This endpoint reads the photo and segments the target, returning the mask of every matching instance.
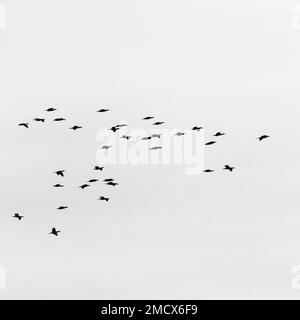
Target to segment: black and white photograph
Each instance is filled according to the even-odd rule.
[[[268,0],[109,0],[0,0],[0,79],[1,141],[0,300],[82,300],[111,301],[98,306],[99,315],[122,315],[112,301],[185,300],[182,313],[191,316],[197,311],[189,301],[204,300],[298,300],[300,296],[300,212],[298,175],[300,163],[300,80],[300,1]],[[126,315],[133,317],[139,310],[127,308]],[[170,314],[170,309],[162,307],[161,311]]]

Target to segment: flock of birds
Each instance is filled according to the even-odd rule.
[[[83,190],[91,186],[89,185],[99,181],[99,179],[90,179],[90,180],[78,187]],[[104,184],[115,187],[119,184],[112,178],[108,178],[103,180]],[[157,133],[146,137],[141,138],[141,140],[150,140],[154,138],[161,139],[161,134]],[[127,126],[127,124],[117,124],[119,125],[112,126],[109,130],[116,132],[121,128]],[[61,231],[53,227],[49,234],[56,236],[58,236]],[[25,217],[16,212],[12,217],[20,221]],[[227,164],[226,164],[223,169],[232,172],[236,168]],[[57,176],[64,177],[65,170],[59,170],[54,172]],[[260,141],[263,141],[271,136],[265,134],[256,138]],[[32,121],[45,123],[46,119],[44,118],[34,118]],[[81,127],[83,126],[75,125],[68,129],[75,131],[83,128]],[[225,135],[225,133],[219,131],[213,135],[215,138],[220,137]],[[52,120],[56,122],[66,121],[66,118],[59,117]],[[29,129],[29,123],[19,123],[18,126],[23,127]],[[194,126],[191,131],[200,131],[204,127]],[[161,121],[157,121],[153,123],[153,126],[159,126],[165,123]],[[52,186],[55,188],[63,188],[64,184],[58,183]],[[109,198],[102,196],[97,200],[109,202]],[[119,138],[129,140],[133,137],[127,135],[123,135]],[[94,169],[96,171],[103,171],[104,167],[99,166],[95,166]],[[45,110],[45,111],[50,113],[58,110],[52,107]],[[208,142],[204,145],[209,146],[214,144],[218,141],[213,140]],[[64,210],[68,209],[68,206],[59,206],[56,210]],[[113,147],[108,145],[103,145],[101,149],[107,150]],[[148,150],[157,150],[163,148],[160,146],[154,146]],[[152,120],[155,118],[152,116],[147,116],[141,120]],[[101,109],[96,112],[103,113],[108,112],[110,109]],[[186,134],[183,132],[178,132],[174,134],[180,137]],[[206,169],[202,172],[209,173],[215,172],[211,169]]]

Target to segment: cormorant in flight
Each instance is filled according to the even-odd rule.
[[[54,172],[59,176],[65,177],[64,176],[64,174],[65,170],[61,170]]]
[[[155,118],[151,116],[146,116],[148,117],[143,118],[143,120],[150,120]]]
[[[218,132],[213,136],[217,137],[225,135],[225,133]]]
[[[226,170],[228,170],[232,172],[235,168],[236,167],[232,167],[228,165],[225,165],[223,169]]]
[[[17,220],[21,220],[21,219],[25,217],[23,216],[22,216],[17,213],[16,214],[15,213],[13,217],[19,219]]]
[[[260,139],[258,140],[261,141],[265,139],[271,137],[267,135],[263,135],[259,137],[256,139]]]
[[[70,129],[74,130],[74,131],[82,128],[83,127],[79,126],[76,125],[70,128]]]
[[[64,186],[60,184],[56,184],[52,187],[59,188],[64,187]]]
[[[150,150],[155,150],[162,149],[162,147],[156,146],[149,149]]]
[[[103,145],[101,149],[103,149],[107,150],[113,146],[104,145],[104,147]]]
[[[159,125],[164,124],[164,122],[156,122],[152,125]]]
[[[67,119],[61,118],[56,118],[52,121],[61,122],[59,121],[64,121]]]
[[[98,200],[108,201],[106,202],[110,201],[108,200],[110,199],[102,196],[100,196]]]
[[[52,231],[48,234],[51,234],[57,236],[58,236],[58,233],[62,232],[58,230],[55,229],[57,228],[52,228]]]
[[[208,142],[204,145],[208,145],[206,146],[211,145],[212,145],[216,143],[216,141],[211,141],[209,142]]]
[[[196,126],[191,129],[194,131],[199,131],[204,128],[202,127],[198,127]]]
[[[29,124],[27,123],[21,123],[17,125],[19,126],[23,126],[27,128],[29,128]]]
[[[86,184],[84,184],[78,187],[82,189],[82,190],[90,186],[91,185]]]

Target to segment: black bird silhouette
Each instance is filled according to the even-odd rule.
[[[61,206],[56,209],[58,210],[64,210],[68,208],[68,206]]]
[[[156,146],[149,149],[150,150],[155,150],[162,149],[162,147]]]
[[[52,231],[48,234],[51,234],[57,236],[58,236],[58,233],[62,232],[58,230],[55,229],[57,228],[52,228]]]
[[[182,132],[178,132],[174,135],[178,136],[182,136],[186,134]]]
[[[195,131],[199,131],[204,128],[202,127],[198,127],[196,126],[191,129]]]
[[[214,170],[208,169],[204,170],[203,172],[207,173],[211,173],[215,171]]]
[[[209,142],[208,142],[204,145],[208,145],[206,146],[211,145],[212,145],[216,143],[216,141],[211,141]]]
[[[41,118],[34,118],[33,120],[37,122],[45,122],[45,119]]]
[[[103,171],[104,167],[96,166],[95,165],[94,170],[98,171],[96,170],[100,171]]]
[[[125,124],[119,124],[114,127],[118,128],[126,127],[129,125]]]
[[[151,140],[152,137],[150,136],[146,137],[144,137],[140,140]]]
[[[52,107],[45,110],[45,111],[49,112],[53,112],[57,110],[58,109]]]
[[[90,186],[91,185],[86,184],[84,184],[78,187],[82,189],[82,190]]]
[[[265,139],[271,137],[267,135],[263,135],[259,137],[256,139],[260,139],[258,140],[261,141]]]
[[[108,112],[110,110],[108,109],[101,109],[96,112],[104,113],[102,112]]]
[[[120,137],[123,139],[124,139],[128,140],[132,137],[130,136],[124,135]]]
[[[160,138],[162,134],[152,134],[151,137],[154,138]]]
[[[116,186],[119,184],[115,182],[108,182],[105,184],[112,186]]]
[[[155,118],[151,116],[146,116],[148,117],[143,118],[143,120],[150,120]]]
[[[27,128],[29,128],[29,124],[27,123],[21,123],[17,125],[19,126],[23,126]]]
[[[235,168],[236,167],[232,167],[228,165],[225,165],[223,169],[226,170],[228,170],[232,172]]]
[[[87,182],[90,183],[91,183],[99,181],[98,179],[91,179]]]
[[[67,119],[61,118],[56,118],[52,121],[61,122],[59,121],[64,121]]]
[[[13,217],[19,219],[17,220],[22,220],[20,219],[24,218],[24,216],[20,216],[17,212],[16,215],[15,213]]]
[[[115,180],[111,178],[106,178],[108,179],[104,179],[103,182],[112,182]]]
[[[164,124],[164,122],[156,122],[152,125],[159,125]]]
[[[65,177],[64,176],[64,174],[65,170],[61,170],[54,172],[59,176]]]
[[[120,127],[113,126],[115,127],[110,127],[112,128],[108,129],[114,132],[115,132],[120,129],[118,128]]]
[[[70,128],[70,129],[74,130],[74,131],[82,128],[83,127],[79,126],[76,125]]]
[[[218,132],[213,136],[217,137],[225,135],[225,133]]]
[[[102,200],[108,202],[109,200],[110,199],[102,196],[100,196],[98,200]]]
[[[101,149],[103,149],[107,150],[113,146],[104,145],[104,147],[103,145]]]
[[[56,184],[52,187],[59,188],[64,187],[64,186],[60,184]]]

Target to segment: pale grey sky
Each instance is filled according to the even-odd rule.
[[[169,0],[139,1],[53,0],[49,1],[27,0],[0,0],[7,10],[7,30],[0,30],[0,90],[2,153],[0,162],[2,187],[0,226],[0,262],[7,270],[7,289],[0,292],[0,298],[112,299],[259,298],[300,298],[300,292],[291,289],[292,266],[300,264],[300,250],[298,183],[295,177],[299,166],[299,72],[300,30],[291,26],[292,7],[298,3],[279,0],[230,1]],[[91,170],[96,161],[97,131],[126,119],[132,128],[148,128],[140,119],[148,114],[166,122],[166,127],[184,129],[197,125],[204,125],[207,138],[220,129],[228,134],[205,154],[206,165],[217,170],[213,175],[186,176],[182,166],[107,166],[101,177],[114,177],[121,183],[117,190],[101,185],[82,193],[77,186],[98,175]],[[36,123],[28,130],[17,127],[18,123],[44,116],[43,109],[55,105],[59,110],[56,115],[66,117],[67,124]],[[66,169],[65,190],[53,190],[51,186],[60,181],[52,172],[58,169]],[[238,168],[231,175],[221,170],[226,162]],[[57,239],[48,235],[53,225],[63,231]],[[54,209],[63,203],[70,206],[68,213],[59,213]],[[75,124],[83,125],[83,131],[74,133],[66,129]],[[272,137],[262,144],[255,139],[265,132]],[[102,194],[110,196],[112,200],[107,204],[95,200]],[[19,223],[10,217],[17,211],[26,217]],[[112,111],[104,115],[94,113],[100,107],[108,107]]]

